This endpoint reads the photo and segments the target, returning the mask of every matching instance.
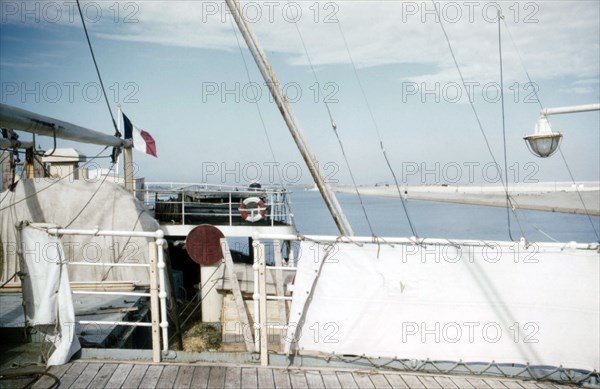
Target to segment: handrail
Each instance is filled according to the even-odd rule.
[[[168,221],[183,224],[192,224],[199,221],[193,219],[216,218],[222,224],[232,226],[241,218],[241,198],[250,197],[260,197],[266,204],[265,211],[265,218],[261,225],[266,221],[269,225],[284,224],[291,225],[293,217],[287,197],[290,193],[284,188],[254,188],[207,184],[167,183],[160,184],[146,184],[142,192],[145,205],[154,212],[155,218],[162,221]],[[220,201],[210,200],[214,194]]]
[[[98,291],[80,290],[72,291],[72,294],[83,295],[113,295],[143,297],[150,297],[151,323],[123,321],[94,321],[93,323],[100,325],[118,325],[131,326],[152,327],[153,362],[160,362],[162,358],[160,347],[162,334],[162,354],[167,354],[169,350],[168,323],[167,314],[167,296],[164,254],[163,247],[165,243],[163,230],[149,232],[145,231],[117,231],[94,229],[67,229],[50,227],[46,229],[48,234],[59,237],[65,235],[109,236],[118,237],[137,237],[154,239],[148,244],[149,252],[149,264],[132,264],[96,262],[92,263],[84,262],[67,262],[67,265],[74,266],[148,267],[150,271],[150,292],[112,291]],[[90,324],[90,321],[78,321],[79,324]]]
[[[143,190],[148,190],[153,191],[162,190],[167,191],[172,190],[176,191],[189,190],[193,191],[193,188],[199,188],[196,190],[207,190],[240,192],[279,192],[284,193],[289,191],[285,188],[280,186],[268,185],[264,185],[259,188],[251,188],[246,185],[229,185],[221,184],[199,183],[163,182],[145,182]],[[154,188],[159,187],[161,188]]]

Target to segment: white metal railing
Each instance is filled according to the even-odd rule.
[[[292,215],[289,203],[289,192],[284,188],[270,186],[257,188],[222,185],[181,183],[146,183],[143,190],[138,192],[148,208],[154,211],[157,220],[186,224],[193,224],[210,218],[216,220],[216,224],[234,226],[234,220],[241,218],[241,199],[251,197],[260,197],[266,204],[262,210],[265,214],[262,223],[266,220],[270,225],[283,224],[292,225]],[[222,201],[218,202],[202,201],[204,196],[220,196]]]
[[[267,317],[267,301],[272,300],[279,301],[284,304],[293,299],[276,289],[276,294],[267,294],[266,277],[267,271],[298,271],[294,265],[293,250],[290,250],[289,266],[282,266],[281,253],[277,248],[280,241],[300,241],[304,240],[322,243],[337,243],[411,245],[456,245],[476,247],[510,248],[521,245],[521,246],[538,245],[537,243],[530,243],[523,240],[517,242],[507,241],[458,240],[406,237],[392,237],[388,238],[372,237],[349,237],[313,235],[307,236],[288,234],[278,234],[258,233],[253,236],[254,261],[254,291],[253,295],[254,305],[254,333],[255,351],[260,352],[261,365],[265,366],[269,365],[268,352],[268,328],[284,330],[289,327],[289,316],[283,324],[269,324]],[[599,243],[578,243],[574,242],[562,243],[543,242],[543,247],[548,248],[578,250],[600,250]],[[274,241],[275,266],[266,266],[265,246],[260,240]],[[277,278],[282,279],[281,275],[276,275],[275,280],[277,284]]]
[[[127,321],[93,321],[81,320],[75,323],[80,324],[87,324],[121,326],[152,327],[152,340],[153,362],[161,362],[161,333],[162,335],[162,351],[165,355],[169,351],[167,307],[166,270],[163,247],[165,243],[163,230],[158,230],[154,232],[134,231],[116,231],[93,229],[89,230],[81,229],[48,228],[47,233],[57,236],[71,235],[150,238],[154,240],[148,243],[149,257],[148,263],[142,264],[91,262],[66,262],[70,266],[130,267],[149,267],[150,283],[150,292],[104,291],[79,290],[71,292],[75,294],[86,295],[111,295],[145,297],[150,298],[151,323]]]
[[[275,266],[266,266],[265,245],[256,239],[253,242],[254,257],[255,261],[253,266],[254,274],[254,291],[253,295],[254,305],[254,334],[255,350],[260,352],[260,357],[261,365],[266,366],[269,364],[268,355],[268,328],[277,329],[281,330],[280,337],[280,344],[283,330],[287,328],[288,318],[286,317],[283,323],[274,324],[268,322],[267,313],[267,301],[272,300],[279,301],[279,304],[283,304],[283,309],[285,313],[287,301],[291,301],[293,297],[285,295],[283,284],[283,271],[294,272],[297,270],[293,265],[294,261],[292,250],[290,250],[288,261],[291,266],[284,266],[279,248],[280,240],[274,240],[274,248]],[[271,295],[267,295],[266,278],[267,271],[275,271],[275,289],[276,293]],[[297,236],[292,239],[287,240],[296,240]]]

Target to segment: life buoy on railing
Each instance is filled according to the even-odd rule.
[[[244,199],[239,209],[242,219],[249,222],[256,222],[260,220],[264,217],[266,209],[265,204],[260,198],[256,197],[251,197]]]

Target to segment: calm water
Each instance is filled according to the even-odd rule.
[[[464,239],[476,239],[509,240],[505,208],[424,201],[408,200],[407,206],[417,233],[421,237]],[[528,241],[552,241],[535,229],[538,228],[558,241],[597,242],[596,237],[587,216],[527,210],[517,212]],[[326,207],[318,192],[304,191],[292,192],[292,207],[298,229],[304,234],[318,234],[337,235],[338,232]],[[363,200],[376,236],[412,236],[400,199],[370,196],[363,196]],[[357,196],[339,193],[337,196],[353,228],[356,235],[367,236],[371,235]],[[512,235],[516,239],[522,235],[511,211]],[[600,232],[600,216],[591,218]]]

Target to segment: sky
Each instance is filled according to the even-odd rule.
[[[350,175],[331,125],[325,102],[330,109],[356,181],[363,185],[394,181],[380,150],[380,136],[399,181],[408,184],[500,183],[494,160],[504,168],[504,155],[497,11],[502,11],[501,36],[508,184],[571,180],[560,154],[542,160],[530,154],[522,137],[532,133],[541,109],[600,102],[600,3],[596,1],[461,1],[436,3],[467,88],[461,81],[432,3],[420,1],[291,1],[241,2],[244,13],[269,58],[327,178],[333,183],[350,184]],[[135,152],[136,174],[150,182],[167,181],[246,184],[257,179],[265,184],[307,184],[312,181],[297,149],[223,1],[113,1],[81,1],[83,14],[114,116],[119,103],[134,125],[150,133],[156,139],[158,159]],[[104,102],[75,2],[1,1],[0,60],[1,102],[109,134],[113,133],[110,115]],[[562,152],[576,181],[600,181],[600,115],[598,111],[549,117],[553,130],[563,132]],[[58,140],[59,147],[75,147],[92,157],[103,148]],[[490,146],[492,157],[468,99],[469,93]],[[52,139],[38,137],[41,148],[52,148]],[[32,135],[21,132],[21,139],[30,140]],[[109,167],[108,158],[100,161],[101,166]]]

